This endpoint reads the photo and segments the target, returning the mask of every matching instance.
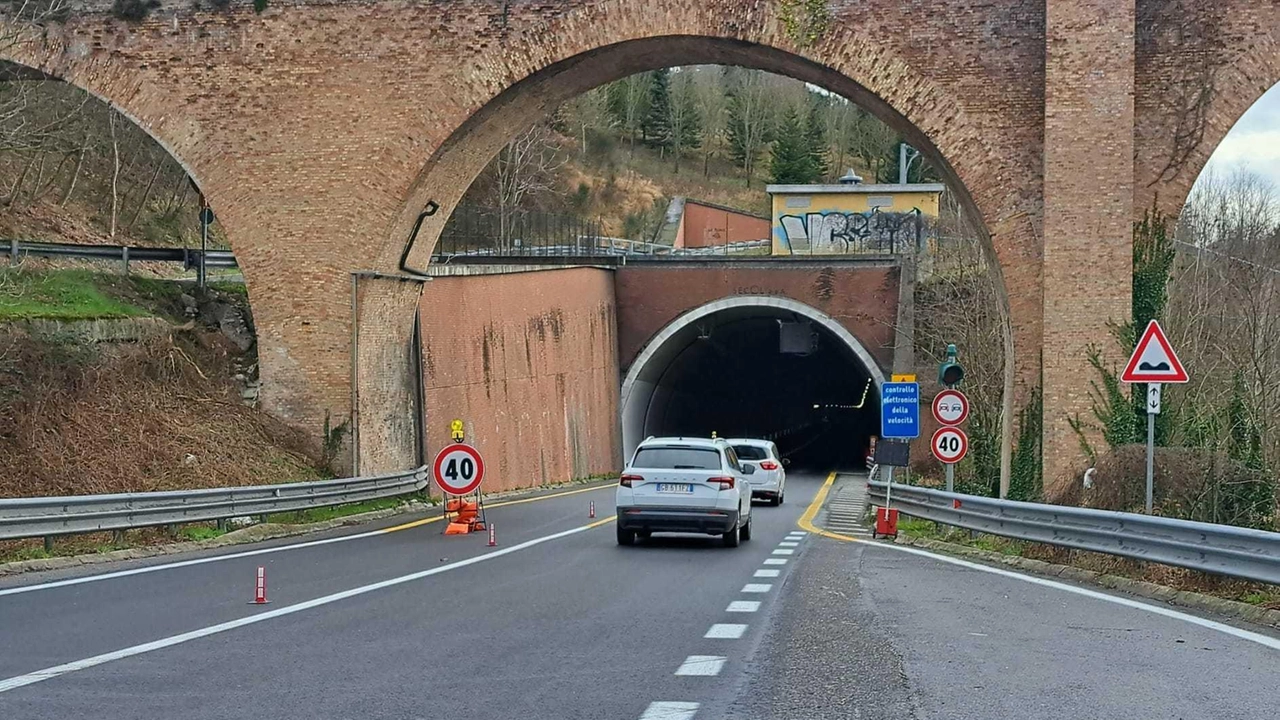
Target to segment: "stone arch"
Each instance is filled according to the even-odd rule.
[[[1189,0],[1147,0],[1146,29],[1139,36],[1136,109],[1135,215],[1139,216],[1155,202],[1164,213],[1177,215],[1213,153],[1240,118],[1265,92],[1280,83],[1280,23],[1276,19],[1276,7],[1266,8],[1248,0],[1227,0],[1212,3]]]
[[[999,275],[1004,326],[1005,375],[1002,476],[1008,475],[1015,403],[1021,404],[1040,383],[1040,352],[1043,334],[1043,294],[1041,280],[1041,168],[1018,161],[1029,147],[1039,149],[1044,138],[1037,127],[1019,127],[1022,116],[965,107],[956,87],[934,81],[896,48],[873,38],[855,22],[836,22],[815,46],[801,49],[786,38],[770,3],[745,2],[753,10],[730,24],[704,7],[675,0],[616,0],[567,11],[540,31],[511,38],[498,64],[478,71],[483,80],[476,93],[460,92],[476,101],[429,157],[407,194],[402,211],[391,224],[383,263],[396,263],[400,271],[421,271],[453,208],[476,176],[508,140],[563,102],[594,87],[639,72],[678,65],[721,64],[756,68],[803,80],[853,100],[898,131],[938,167],[971,217],[981,218],[986,246]],[[1034,92],[1024,101],[1034,106],[1043,100]],[[613,32],[611,18],[623,20],[620,30]]]
[[[711,317],[730,313],[791,315],[812,321],[837,338],[868,374],[878,392],[885,379],[883,371],[865,346],[837,320],[818,309],[793,299],[782,297],[737,295],[719,299],[685,312],[665,326],[647,342],[630,365],[622,381],[619,408],[622,436],[623,463],[629,457],[642,438],[643,430],[659,380],[673,361],[688,344],[691,334],[696,334],[699,322]]]

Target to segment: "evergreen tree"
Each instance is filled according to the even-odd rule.
[[[805,137],[805,131],[794,108],[787,108],[776,130],[776,139],[772,146],[771,155],[771,171],[774,183],[783,184],[805,184],[814,182],[815,176],[813,163]]]
[[[668,69],[661,69],[650,72],[650,80],[648,110],[642,126],[643,138],[656,147],[665,148],[671,146],[670,120],[671,106],[670,83],[670,73]]]
[[[810,164],[810,172],[814,182],[821,182],[829,174],[829,166],[827,158],[829,147],[826,135],[825,118],[823,113],[825,101],[815,98],[811,103],[805,131],[805,142]]]
[[[723,77],[728,99],[726,124],[728,132],[730,155],[737,165],[743,169],[748,185],[754,176],[756,163],[763,148],[767,143],[765,137],[769,124],[769,96],[763,80],[763,73],[737,68],[725,68]]]

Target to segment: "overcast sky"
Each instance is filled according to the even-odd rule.
[[[1225,174],[1243,165],[1252,171],[1269,179],[1280,189],[1280,85],[1275,85],[1247,111],[1230,131],[1215,151],[1206,167],[1219,175]]]

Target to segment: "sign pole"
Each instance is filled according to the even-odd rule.
[[[945,468],[946,488],[946,492],[954,492],[954,464],[946,464]]]
[[[1147,387],[1147,446],[1145,500],[1145,512],[1149,515],[1153,513],[1154,444],[1155,426],[1156,415],[1160,412],[1162,387],[1160,383],[1149,383]]]

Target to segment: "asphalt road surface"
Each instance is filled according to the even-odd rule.
[[[550,494],[490,509],[499,544],[490,549],[483,534],[444,538],[439,523],[408,516],[342,532],[202,553],[0,580],[0,718],[163,718],[204,719],[426,718],[668,720],[819,720],[825,718],[1271,718],[1280,704],[1280,645],[1256,627],[1239,636],[1133,607],[870,543],[835,540],[802,530],[796,523],[826,477],[791,474],[785,506],[755,506],[754,538],[735,550],[699,536],[660,536],[632,548],[617,547],[611,527],[613,486]],[[270,605],[252,605],[255,571],[266,567]],[[594,499],[598,518],[587,518]]]

